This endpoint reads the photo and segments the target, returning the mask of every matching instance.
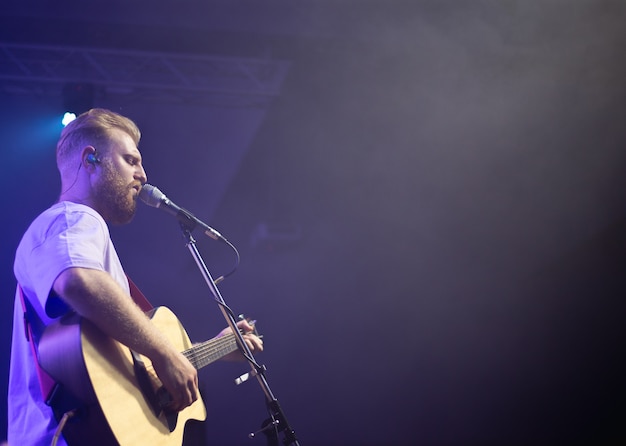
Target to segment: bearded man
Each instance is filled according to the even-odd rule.
[[[9,411],[8,440],[11,445],[51,445],[59,423],[46,401],[51,395],[42,395],[35,351],[25,336],[24,307],[28,308],[28,323],[45,327],[62,316],[74,312],[94,325],[107,336],[150,359],[157,375],[170,396],[169,408],[173,411],[180,411],[198,399],[198,379],[196,369],[151,322],[131,297],[129,283],[109,235],[108,224],[125,224],[131,221],[135,213],[138,194],[147,180],[139,149],[140,131],[130,119],[105,109],[93,109],[81,115],[63,129],[57,145],[57,165],[61,178],[61,192],[58,201],[36,218],[25,233],[17,249],[14,270],[18,285],[15,302],[8,398]],[[251,325],[243,322],[239,327],[246,333],[244,337],[250,349],[262,350],[262,341],[253,334]],[[66,444],[61,435],[58,444]]]

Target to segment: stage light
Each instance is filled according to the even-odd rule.
[[[71,122],[76,119],[76,114],[74,113],[69,112],[65,112],[64,117],[63,115],[62,122],[63,126],[65,126],[69,124]]]
[[[62,91],[64,108],[65,114],[62,121],[64,126],[66,125],[74,119],[80,114],[92,108],[93,107],[94,93],[94,87],[92,84],[84,83],[69,83],[64,86]]]

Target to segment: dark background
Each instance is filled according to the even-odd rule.
[[[267,350],[256,358],[268,367],[268,380],[303,445],[473,445],[624,444],[626,408],[624,349],[626,270],[626,87],[626,4],[618,0],[454,1],[134,1],[3,2],[0,8],[0,43],[11,43],[284,61],[290,67],[277,95],[261,102],[230,97],[206,101],[164,100],[157,90],[142,96],[98,93],[94,105],[125,113],[139,124],[144,135],[140,145],[150,182],[217,229],[238,247],[242,257],[239,270],[219,287],[230,306],[257,319]],[[0,67],[2,252],[0,257],[2,382],[7,378],[14,287],[12,265],[15,248],[30,221],[59,195],[53,149],[60,130],[61,84],[35,82],[3,78],[12,62],[5,56]],[[155,304],[171,306],[196,341],[213,336],[224,324],[186,248],[174,219],[142,205],[133,224],[111,230],[125,269]],[[254,381],[235,387],[232,380],[247,370],[246,365],[218,363],[199,372],[209,416],[194,442],[218,445],[262,444],[246,438],[265,418],[263,395]],[[226,246],[198,236],[198,246],[215,276],[229,272],[234,258]],[[0,436],[6,429],[6,408],[1,406]]]

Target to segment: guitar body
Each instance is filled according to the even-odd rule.
[[[155,407],[156,391],[161,385],[152,369],[150,361],[144,357],[134,357],[128,348],[105,335],[89,321],[74,316],[50,325],[45,331],[39,343],[39,361],[42,367],[68,391],[79,399],[84,405],[76,417],[70,419],[63,430],[63,435],[70,446],[81,445],[181,445],[186,421],[191,419],[206,420],[206,409],[201,398],[180,412],[166,414]],[[181,352],[193,346],[184,328],[175,315],[165,307],[159,307],[152,311],[151,320]],[[142,382],[142,369],[153,387],[149,391]],[[135,366],[138,358],[141,371]]]

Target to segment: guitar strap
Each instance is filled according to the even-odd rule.
[[[18,291],[24,315],[25,334],[30,346],[31,352],[33,356],[42,394],[47,404],[51,406],[55,405],[52,401],[57,393],[59,385],[40,365],[38,359],[37,347],[45,326],[35,311],[29,300],[24,298],[24,294],[21,285],[18,284]],[[135,283],[127,275],[131,296],[135,302],[144,312],[153,309],[153,307]]]
[[[30,301],[25,298],[21,285],[17,284],[24,314],[25,334],[30,346],[34,361],[42,395],[46,404],[51,407],[56,420],[59,421],[66,412],[82,407],[83,405],[80,400],[73,396],[70,392],[66,391],[61,383],[55,381],[39,364],[37,349],[40,338],[43,333],[45,326],[34,309]]]
[[[32,307],[31,302],[25,299],[21,285],[18,284],[18,290],[24,314],[25,334],[30,346],[31,352],[35,361],[36,368],[41,390],[44,400],[48,401],[55,386],[56,382],[46,371],[41,368],[39,364],[37,350],[36,346],[43,331],[44,325]]]
[[[137,286],[127,274],[127,279],[129,284],[131,296],[137,305],[145,312],[153,309],[153,306]]]

